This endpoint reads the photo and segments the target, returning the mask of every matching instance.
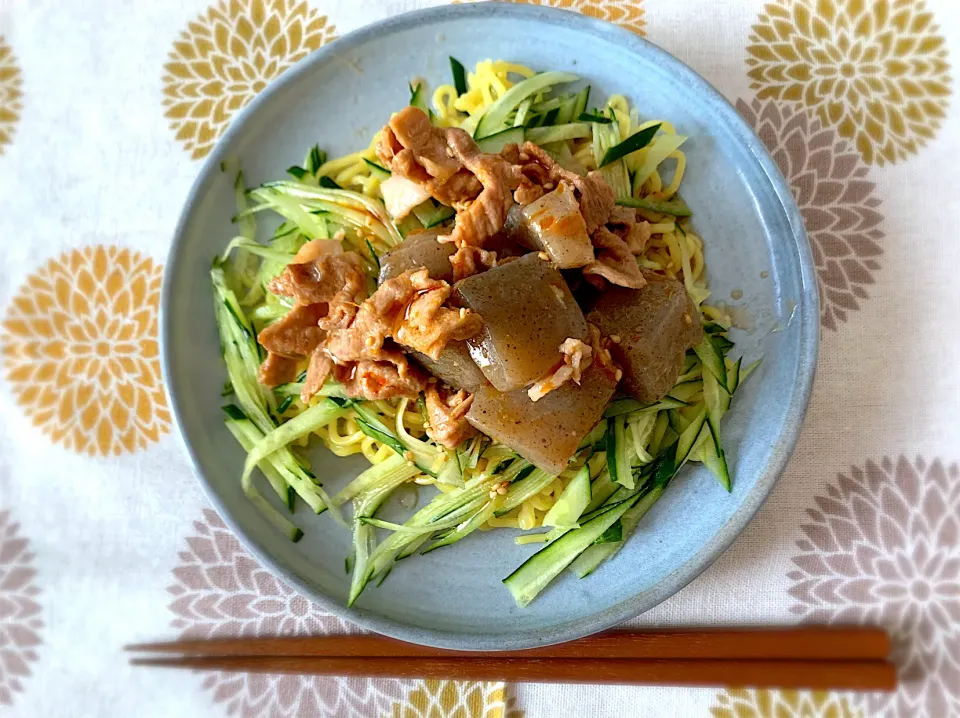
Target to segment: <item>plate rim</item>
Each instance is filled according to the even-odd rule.
[[[546,6],[491,2],[430,7],[388,17],[357,29],[321,47],[286,70],[239,112],[206,158],[187,194],[177,222],[164,267],[159,315],[161,365],[164,390],[176,424],[179,437],[205,495],[245,548],[264,566],[310,600],[336,616],[370,631],[431,647],[486,651],[513,650],[559,643],[599,632],[654,608],[689,584],[718,559],[742,532],[772,492],[796,446],[812,394],[820,337],[820,314],[815,265],[801,216],[786,181],[758,136],[732,104],[701,75],[667,51],[628,30],[608,22],[575,12]],[[319,591],[286,567],[236,521],[201,468],[199,457],[184,431],[180,405],[174,385],[171,346],[172,320],[169,308],[186,229],[204,186],[215,176],[233,140],[244,131],[246,123],[283,88],[338,53],[382,35],[465,16],[480,19],[507,17],[549,26],[563,26],[618,45],[633,53],[651,55],[706,99],[726,112],[732,131],[754,157],[778,199],[797,251],[801,290],[796,300],[796,319],[799,323],[798,378],[783,420],[785,428],[760,478],[725,524],[696,553],[641,596],[632,595],[602,611],[550,627],[522,630],[513,636],[419,628],[355,607],[349,608]]]

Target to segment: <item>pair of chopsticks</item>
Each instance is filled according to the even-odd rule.
[[[896,667],[887,660],[891,648],[889,636],[880,629],[864,627],[802,627],[779,629],[708,630],[601,634],[559,645],[524,650],[486,653],[437,649],[406,643],[375,635],[197,640],[131,645],[126,650],[156,654],[131,658],[134,665],[240,672],[418,679],[647,685],[705,686],[886,691],[896,689]]]

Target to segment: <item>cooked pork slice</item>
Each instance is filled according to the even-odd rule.
[[[478,197],[468,206],[457,213],[454,229],[444,241],[449,241],[459,248],[464,246],[483,247],[486,241],[502,229],[507,213],[514,202],[512,191],[520,185],[520,177],[518,169],[499,156],[482,152],[469,134],[457,128],[447,128],[445,137],[454,157],[476,176],[483,188]]]
[[[430,279],[427,269],[406,270],[406,272],[381,284],[373,295],[363,302],[351,324],[339,331],[332,332],[326,344],[326,350],[338,364],[351,361],[384,359],[391,350],[384,342],[389,338],[436,359],[447,342],[466,339],[474,335],[480,328],[481,322],[475,314],[465,309],[453,309],[443,306],[452,291],[446,281]]]
[[[396,158],[403,150],[407,150],[418,165],[424,169],[427,175],[441,183],[449,179],[461,169],[461,164],[448,154],[443,130],[433,127],[426,113],[418,108],[408,106],[396,113],[389,121],[388,126],[392,134],[384,132],[378,145],[378,155],[385,164],[392,167]]]
[[[477,433],[476,429],[465,419],[473,401],[473,396],[464,391],[443,392],[435,385],[429,385],[425,391],[425,401],[429,425],[425,426],[428,436],[438,443],[452,450]]]
[[[333,369],[333,361],[325,351],[321,345],[311,354],[304,384],[301,390],[301,400],[306,404],[320,390]]]
[[[263,329],[258,336],[258,342],[270,353],[294,359],[301,359],[309,356],[324,339],[325,333],[318,325],[319,320],[326,315],[328,304],[297,305],[282,318]]]
[[[431,195],[440,203],[449,206],[460,208],[477,197],[481,193],[483,186],[474,174],[468,170],[462,169],[442,183],[432,183],[429,188]]]
[[[497,253],[470,246],[462,246],[450,258],[453,274],[453,278],[455,282],[486,270],[497,265]]]
[[[600,295],[587,319],[615,341],[609,347],[613,357],[623,370],[622,387],[641,402],[654,402],[663,397],[673,386],[682,367],[686,351],[697,344],[703,338],[700,317],[681,282],[646,273],[647,284],[639,290],[615,287],[610,287]]]
[[[583,272],[586,279],[599,288],[603,289],[603,282],[597,280],[598,277],[618,286],[633,288],[644,287],[645,281],[636,259],[625,241],[605,227],[601,227],[592,234],[593,243],[597,251],[596,260],[584,267]]]
[[[400,323],[394,331],[394,339],[400,344],[420,352],[434,359],[438,359],[443,348],[450,341],[462,341],[476,335],[482,327],[482,321],[477,314],[465,308],[451,309],[444,306],[453,289],[444,281],[431,279],[423,269],[409,275],[413,292]]]
[[[531,182],[525,179],[519,187],[514,191],[513,196],[515,201],[520,207],[524,207],[538,200],[546,194],[547,190],[541,185]],[[508,222],[509,220],[509,212],[508,214]]]
[[[307,261],[289,264],[280,274],[269,282],[268,289],[276,294],[293,298],[300,304],[334,303],[353,300],[364,291],[366,284],[362,258],[354,252],[336,252],[326,251]],[[314,240],[300,249],[301,254],[308,247],[316,247],[312,242],[324,242],[335,245],[339,249],[339,244],[329,240]]]
[[[406,397],[412,399],[418,398],[420,392],[426,388],[428,377],[420,368],[410,364],[402,353],[395,352],[386,360],[364,360],[333,365],[333,376],[343,384],[349,397],[377,400]]]
[[[259,368],[258,377],[259,384],[269,387],[274,387],[296,380],[299,360],[268,352],[267,356]]]
[[[608,220],[607,227],[616,235],[623,239],[632,254],[639,255],[643,253],[652,235],[650,222],[637,219],[635,209],[619,206],[615,206]]]
[[[548,171],[550,181],[555,183],[562,179],[568,181],[575,187],[578,201],[587,229],[588,234],[592,234],[596,229],[606,223],[615,205],[615,194],[598,171],[590,172],[584,177],[562,167],[543,149],[533,143],[527,142],[521,148],[521,155],[533,160]],[[525,177],[533,177],[532,169],[524,165],[522,172]],[[549,189],[541,179],[540,184]]]
[[[606,223],[615,204],[615,194],[600,172],[595,170],[588,173],[579,184],[574,183],[578,190],[581,209],[588,232],[592,233]],[[580,177],[574,173],[570,173],[575,177]]]
[[[528,390],[528,395],[531,400],[536,402],[548,393],[558,388],[566,382],[571,380],[580,385],[583,371],[591,366],[593,350],[591,346],[578,339],[568,337],[559,348],[563,360],[561,365],[548,376],[534,383]]]

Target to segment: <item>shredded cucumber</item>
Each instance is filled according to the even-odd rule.
[[[603,561],[615,555],[623,546],[644,516],[660,497],[676,473],[674,464],[668,457],[664,457],[659,464],[652,481],[634,506],[624,512],[620,520],[623,540],[619,543],[598,544],[588,548],[570,565],[571,571],[581,579],[590,574]]]
[[[631,194],[631,189],[628,172],[624,160],[620,157],[606,163],[602,162],[608,151],[619,144],[621,140],[619,126],[614,112],[611,108],[605,116],[612,120],[609,124],[593,124],[593,151],[596,162],[604,178],[613,190],[617,199],[629,198]]]
[[[580,528],[569,531],[533,555],[503,581],[520,608],[525,607],[558,575],[625,513],[635,502],[636,494],[629,498],[607,507],[591,519],[582,523]]]
[[[539,145],[575,139],[588,138],[593,134],[590,124],[579,122],[575,123],[562,124],[546,127],[528,128],[524,133],[524,139]]]
[[[542,522],[543,526],[569,528],[574,526],[590,502],[592,497],[590,479],[588,466],[585,464],[575,475],[552,506],[544,516]]]
[[[526,99],[555,85],[573,82],[579,79],[576,75],[562,72],[544,72],[535,75],[518,83],[505,92],[495,103],[488,108],[478,123],[474,134],[475,138],[483,138],[505,129],[507,117]]]
[[[267,456],[303,437],[308,436],[343,413],[343,409],[335,403],[329,400],[325,400],[320,403],[309,407],[297,416],[284,423],[262,438],[249,453],[246,459],[242,477],[242,481],[247,481],[254,468]]]

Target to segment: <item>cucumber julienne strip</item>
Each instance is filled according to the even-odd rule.
[[[486,111],[480,120],[474,133],[475,138],[482,138],[506,128],[506,120],[508,115],[526,99],[555,85],[573,82],[579,79],[576,75],[562,72],[543,72],[535,75],[514,85],[492,105]]]
[[[250,450],[262,438],[262,434],[253,424],[240,408],[232,404],[223,406],[222,409],[226,415],[225,422],[228,428],[245,450]],[[288,481],[283,471],[284,467],[271,461],[265,464],[263,472],[279,497],[290,506]],[[243,484],[245,490],[252,486],[252,481],[248,481]]]
[[[581,579],[593,571],[603,561],[614,556],[621,549],[644,516],[660,497],[676,473],[676,468],[669,456],[664,456],[659,461],[652,480],[635,505],[626,511],[620,519],[622,526],[622,541],[617,544],[595,545],[588,548],[574,560],[570,567],[571,571]]]
[[[482,481],[475,480],[462,489],[456,490],[448,494],[441,494],[434,498],[427,506],[420,510],[403,525],[408,527],[423,526],[436,527],[440,518],[447,517],[452,520],[455,515],[467,517],[478,511],[489,499],[490,488],[498,481],[492,477],[483,477]],[[427,539],[407,534],[394,533],[378,545],[371,554],[364,568],[365,574],[354,573],[356,594],[353,600],[357,597],[373,576],[382,574],[390,568],[398,557],[410,555],[418,548],[410,546],[417,542],[421,543]]]
[[[601,124],[611,124],[613,120],[598,113],[593,113],[581,112],[576,118],[578,122],[589,122]]]
[[[556,476],[549,474],[541,469],[534,469],[526,476],[511,483],[502,505],[496,510],[495,515],[500,516],[508,512],[539,493],[547,487],[555,480]]]
[[[393,491],[416,474],[417,470],[404,462],[391,470],[383,473],[380,484],[361,498],[355,508],[354,535],[354,550],[355,562],[347,605],[352,606],[363,590],[372,575],[370,569],[370,558],[375,549],[375,527],[359,522],[359,517],[372,516]]]
[[[503,581],[513,596],[517,605],[522,608],[526,606],[558,575],[581,553],[590,546],[633,505],[636,499],[636,493],[625,500],[610,506],[590,520],[582,522],[579,529],[569,531],[533,555]]]
[[[614,401],[609,404],[604,412],[603,416],[609,418],[639,411],[644,412],[654,412],[667,409],[684,407],[689,405],[687,403],[669,395],[659,401],[651,404],[645,404],[636,400],[631,398],[619,399]]]
[[[347,214],[347,211],[361,209],[376,219],[391,239],[390,245],[399,244],[402,238],[380,202],[357,192],[343,189],[327,189],[293,181],[284,180],[265,183],[263,187],[274,189],[284,194],[303,199],[313,199],[335,205],[337,209],[331,209],[332,212],[341,212],[346,217],[356,218],[354,214]],[[367,222],[364,226],[371,227],[371,223]]]
[[[661,125],[659,123],[638,131],[618,144],[607,149],[597,166],[603,167],[634,152],[647,146],[659,130]]]
[[[296,461],[288,449],[283,448],[264,459],[261,463],[281,477],[307,504],[316,514],[320,514],[332,506],[328,498],[322,488],[316,485],[311,476]],[[263,440],[264,434],[250,421],[238,425],[249,441],[254,446]],[[252,485],[251,477],[247,477],[242,486]],[[332,514],[335,518],[339,517],[339,511]],[[345,525],[341,516],[340,521]]]
[[[233,293],[226,287],[223,269],[218,264],[211,269],[211,277],[217,299],[215,309],[221,340],[221,347],[230,380],[244,413],[252,421],[247,430],[256,431],[255,442],[276,428],[276,424],[270,413],[275,406],[275,394],[262,388],[256,379],[260,358],[252,328],[239,306]],[[276,470],[317,514],[331,506],[326,493],[300,465],[288,448],[284,447],[276,451],[270,461]],[[331,513],[340,524],[347,525],[335,508]]]
[[[554,142],[591,137],[592,131],[589,124],[579,122],[573,123],[527,129],[524,133],[524,139],[539,145],[548,144]]]
[[[681,199],[675,199],[668,201],[660,201],[643,198],[625,197],[619,197],[616,201],[617,205],[648,210],[654,212],[680,217],[688,217],[693,215],[692,211]]]
[[[432,467],[440,455],[439,451],[427,451],[421,446],[410,444],[405,444],[399,437],[377,418],[375,413],[364,406],[361,401],[352,406],[358,415],[357,422],[361,431],[377,441],[384,444],[406,459],[410,456],[419,470],[436,479],[437,473]]]
[[[308,408],[303,412],[275,429],[265,436],[248,455],[243,470],[242,481],[247,481],[254,468],[265,457],[303,437],[308,435],[342,414],[343,410],[336,404],[328,399]]]
[[[456,529],[446,536],[427,547],[422,553],[425,554],[434,550],[454,543],[460,540],[480,527],[496,514],[497,508],[502,501],[502,497],[497,496],[488,500],[484,506],[471,517],[457,526]]]

